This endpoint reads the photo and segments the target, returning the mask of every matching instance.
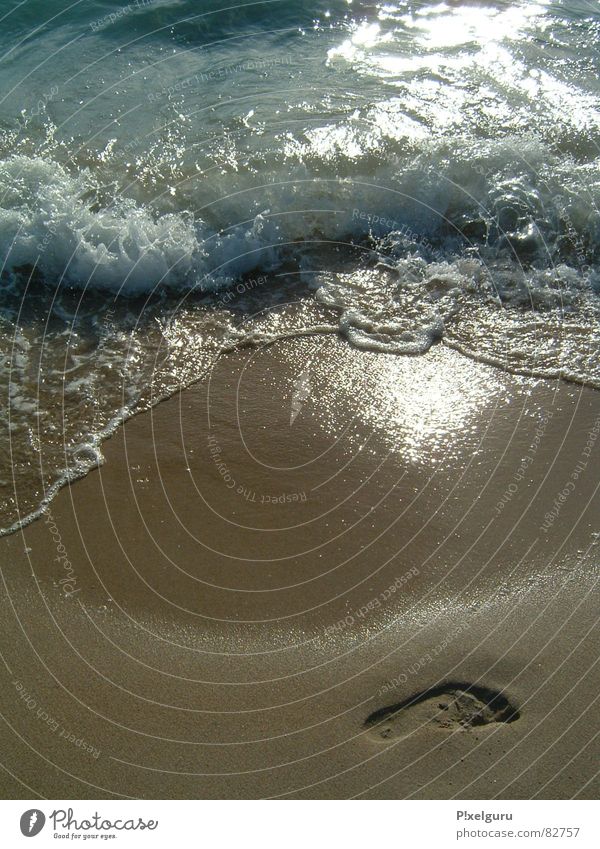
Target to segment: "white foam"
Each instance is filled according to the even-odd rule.
[[[259,215],[248,225],[239,227],[224,235],[213,232],[185,213],[155,215],[150,208],[123,197],[116,197],[111,206],[97,209],[89,198],[97,188],[94,178],[87,170],[74,176],[57,163],[23,156],[16,156],[0,163],[0,254],[8,269],[34,265],[53,284],[59,281],[81,288],[88,286],[131,294],[153,291],[156,287],[177,288],[199,285],[208,290],[228,283],[254,267],[267,264],[270,259],[268,225],[264,216]]]

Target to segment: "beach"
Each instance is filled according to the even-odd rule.
[[[125,423],[104,445],[104,465],[61,490],[40,518],[0,541],[3,583],[2,794],[4,798],[147,798],[584,799],[596,796],[597,675],[594,669],[597,618],[599,393],[569,382],[518,376],[470,359],[441,343],[417,358],[359,350],[334,334],[255,345],[222,355],[201,381]]]
[[[84,800],[103,800],[109,839],[119,832],[110,799],[147,800],[173,843],[197,829],[196,813],[169,800],[447,800],[408,825],[403,841],[420,840],[460,800],[454,837],[470,823],[466,800],[489,802],[485,815],[515,800],[590,800],[598,797],[598,574],[600,562],[600,96],[598,3],[593,0],[245,0],[233,5],[222,0],[12,0],[0,14],[0,664],[0,797],[56,800],[86,823]],[[546,823],[546,807],[527,803],[517,837],[554,825],[567,840],[588,828],[582,814]],[[54,815],[33,803],[18,814],[22,836],[35,836]],[[53,819],[53,837],[99,837]],[[366,842],[344,817],[339,839],[348,845]]]

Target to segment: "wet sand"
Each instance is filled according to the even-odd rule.
[[[130,421],[105,445],[105,465],[60,493],[45,517],[0,542],[4,683],[2,690],[2,793],[5,798],[145,797],[150,798],[591,798],[597,796],[597,594],[599,510],[600,393],[567,383],[519,377],[471,361],[440,344],[423,357],[407,358],[354,350],[335,336],[288,341],[224,356],[207,379]]]

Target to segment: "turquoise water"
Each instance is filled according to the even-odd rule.
[[[77,2],[29,0],[0,3],[0,346],[5,435],[0,462],[1,525],[9,527],[27,517],[66,477],[79,475],[101,459],[101,441],[123,417],[199,377],[224,347],[301,331],[339,332],[353,345],[404,355],[421,353],[439,342],[510,370],[600,385],[598,357],[600,68],[600,5],[596,2],[264,2]]]

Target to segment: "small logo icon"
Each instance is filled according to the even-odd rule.
[[[38,809],[30,809],[23,813],[20,820],[20,826],[22,834],[27,837],[33,837],[40,833],[44,826],[46,818],[43,812]]]
[[[309,367],[308,364],[293,382],[293,389],[291,402],[290,421],[290,426],[293,425],[303,406],[310,394],[312,390]]]

